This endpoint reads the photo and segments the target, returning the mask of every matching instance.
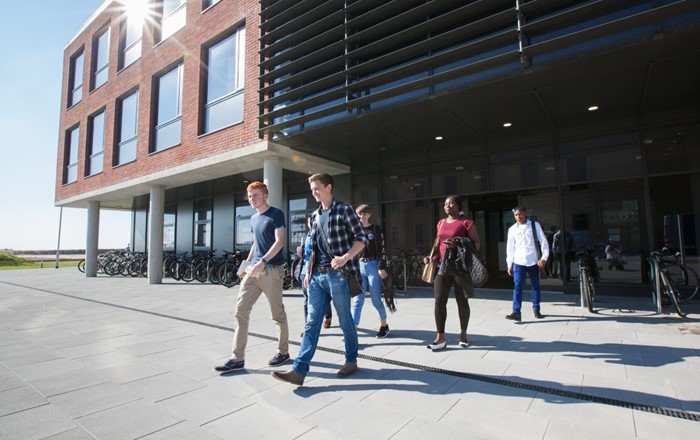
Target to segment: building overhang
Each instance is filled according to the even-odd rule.
[[[152,186],[162,186],[169,189],[234,175],[263,168],[263,161],[267,158],[279,158],[282,162],[282,169],[308,174],[326,172],[332,175],[348,174],[351,166],[302,152],[267,141],[255,144],[149,174],[75,196],[55,201],[56,207],[86,208],[91,201],[99,201],[101,207],[107,209],[131,209],[133,197],[149,194]]]

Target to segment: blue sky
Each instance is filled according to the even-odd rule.
[[[3,24],[0,28],[0,41],[4,41],[0,66],[0,130],[2,134],[0,170],[0,249],[8,248],[18,250],[55,249],[58,242],[59,208],[54,206],[58,131],[64,48],[87,20],[102,4],[104,0],[39,0],[34,2],[4,2],[3,7]],[[128,213],[102,210],[100,214],[100,234],[99,247],[104,248],[124,248],[129,241],[130,218]],[[87,210],[63,208],[60,249],[85,249]]]

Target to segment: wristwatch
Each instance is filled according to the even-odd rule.
[[[269,262],[266,257],[262,257],[261,260],[266,264],[270,263]]]

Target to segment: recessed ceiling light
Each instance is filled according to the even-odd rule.
[[[503,127],[511,127],[512,125],[513,124],[509,122],[505,122],[504,124],[503,122]]]
[[[551,171],[555,170],[555,167],[553,166],[548,166],[544,169],[547,171]]]
[[[588,106],[588,111],[595,111],[599,109],[600,108],[596,105],[594,105],[589,107]]]
[[[636,160],[641,160],[642,158],[642,156],[638,155],[634,157]]]
[[[464,170],[464,166],[457,166],[456,165],[455,170],[457,170],[459,171]]]
[[[474,174],[473,179],[478,180],[479,180],[483,177],[480,175],[475,175]]]
[[[398,177],[396,175],[392,175],[388,177],[390,178],[388,179],[392,180],[396,180]]]
[[[379,150],[382,151],[386,151],[386,147],[380,147]]]
[[[435,140],[443,140],[443,137],[441,136],[437,136],[436,135]]]
[[[653,143],[653,139],[647,138],[649,139],[644,139],[643,142],[644,144],[648,145]]]

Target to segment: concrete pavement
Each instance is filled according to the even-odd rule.
[[[458,319],[454,299],[448,303],[448,349],[433,353],[424,347],[434,336],[433,300],[429,288],[412,288],[397,300],[398,312],[388,316],[392,334],[383,341],[373,338],[379,323],[370,302],[366,301],[360,331],[360,371],[344,380],[334,375],[343,362],[341,333],[337,325],[322,331],[319,347],[304,386],[299,389],[271,378],[270,372],[290,367],[270,368],[266,361],[275,353],[275,330],[266,300],[258,301],[252,315],[245,371],[221,375],[211,368],[229,356],[232,337],[232,317],[237,288],[170,282],[151,287],[145,279],[100,277],[90,279],[73,269],[0,271],[0,438],[14,439],[368,439],[483,438],[566,439],[591,438],[644,439],[700,437],[700,300],[684,305],[689,317],[677,320],[668,310],[659,316],[648,298],[602,297],[595,315],[579,308],[576,296],[544,292],[542,310],[547,319],[534,321],[528,304],[523,307],[523,323],[516,324],[503,318],[510,310],[510,291],[477,288],[477,297],[471,299],[470,348],[458,349]],[[292,289],[284,294],[292,342],[289,354],[296,355],[303,321],[301,292]]]

